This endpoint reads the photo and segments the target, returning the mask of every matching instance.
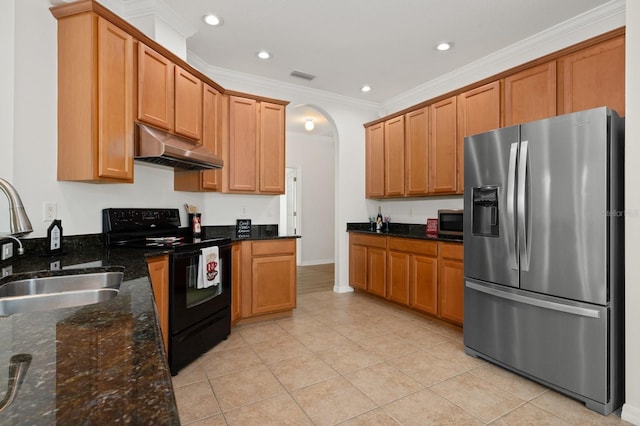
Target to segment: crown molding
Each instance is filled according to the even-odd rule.
[[[383,102],[385,114],[400,110],[459,88],[559,50],[609,31],[625,26],[626,18],[626,0],[613,0],[600,6],[509,46],[471,63],[389,99]]]
[[[171,8],[162,0],[100,0],[100,3],[110,9],[115,13],[128,21],[133,19],[151,16],[161,19],[171,28],[179,33],[185,40],[195,34],[197,30],[196,26],[190,24],[179,16],[176,11]]]

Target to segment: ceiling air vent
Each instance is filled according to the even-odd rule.
[[[307,80],[308,81],[310,81],[316,78],[316,76],[306,73],[296,70],[295,70],[290,73],[291,76]]]

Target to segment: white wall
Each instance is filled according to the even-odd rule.
[[[15,53],[14,49],[15,41],[14,35],[15,27],[14,14],[15,0],[6,0],[3,5],[3,9],[0,15],[0,50],[1,54],[0,79],[0,136],[0,176],[12,183],[13,179],[13,143],[14,95],[14,73]],[[9,226],[8,202],[4,195],[0,195],[0,234],[9,232]]]
[[[627,1],[626,12],[626,95],[625,175],[626,243],[626,282],[625,289],[626,306],[625,315],[626,373],[626,400],[622,414],[623,419],[636,424],[640,424],[640,308],[640,262],[640,249],[637,243],[640,238],[640,192],[637,187],[640,183],[640,169],[638,165],[640,161],[640,95],[640,84],[638,80],[640,73],[640,17],[640,1]]]
[[[335,208],[335,148],[333,138],[331,137],[293,132],[287,132],[286,167],[297,168],[298,174],[299,224],[299,232],[302,237],[300,241],[301,265],[308,265],[334,262],[335,238],[334,234],[335,226],[334,216]]]

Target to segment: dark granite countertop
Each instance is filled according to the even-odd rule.
[[[462,238],[426,237],[426,225],[416,224],[389,223],[387,227],[380,231],[372,230],[371,224],[368,222],[363,222],[361,223],[347,223],[347,232],[351,232],[374,235],[385,236],[419,239],[423,240],[459,243],[463,242]]]
[[[0,316],[0,383],[8,383],[10,358],[17,354],[29,354],[32,359],[23,382],[13,403],[0,413],[0,424],[161,424],[165,425],[180,424],[147,268],[146,258],[171,251],[163,248],[105,248],[100,234],[64,237],[63,254],[50,257],[44,254],[44,239],[22,239],[26,254],[0,262],[0,284],[32,275],[64,274],[107,269],[117,266],[124,266],[124,275],[119,294],[109,301],[77,307]],[[299,236],[279,236],[277,226],[254,225],[249,238],[235,238],[235,226],[203,227],[203,239],[227,237],[233,241],[295,238]]]

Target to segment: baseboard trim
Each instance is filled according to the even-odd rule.
[[[298,266],[310,266],[328,264],[335,263],[335,259],[318,259],[314,260],[309,260],[301,262],[302,263]]]
[[[339,293],[345,293],[354,292],[354,289],[351,287],[347,285],[346,286],[340,285],[335,285],[333,289],[334,292]]]
[[[625,403],[622,408],[621,418],[626,421],[631,423],[635,425],[640,425],[640,407],[630,405],[629,403]]]

